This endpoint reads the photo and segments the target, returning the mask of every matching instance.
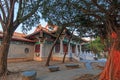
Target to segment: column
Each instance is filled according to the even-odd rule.
[[[75,51],[77,58],[78,56],[78,44],[76,44],[76,49],[75,47],[76,51]]]
[[[44,57],[43,56],[43,43],[40,43],[40,58]]]
[[[82,54],[82,48],[81,50],[82,46],[80,43],[79,48],[80,51],[79,54]]]
[[[68,45],[68,57],[71,58],[72,58],[72,53],[70,43]]]
[[[77,55],[81,58],[83,58],[83,56],[81,48],[81,44],[79,44],[79,55]]]
[[[60,39],[60,54],[63,54],[63,39]]]
[[[44,51],[43,50],[45,39],[43,36],[41,39],[40,37],[40,58],[42,59],[44,56]]]

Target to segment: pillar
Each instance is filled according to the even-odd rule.
[[[43,57],[45,57],[44,54],[44,49],[43,51],[44,47],[43,49],[45,40],[44,38],[40,38],[40,56],[39,56],[42,61]]]
[[[63,39],[60,39],[60,54],[63,54]]]
[[[78,44],[76,44],[76,49],[75,47],[76,51],[75,51],[77,58],[78,56]]]
[[[68,47],[68,57],[71,58],[72,58],[72,52],[71,47],[69,42]]]
[[[78,53],[82,54],[82,48],[81,50],[82,46],[80,43],[79,48],[80,52]]]
[[[44,57],[43,56],[43,43],[40,43],[40,58]]]

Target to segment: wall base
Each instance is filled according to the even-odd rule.
[[[33,61],[33,58],[8,58],[7,60],[8,64],[10,62],[22,62],[29,61]]]

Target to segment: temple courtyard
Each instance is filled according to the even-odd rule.
[[[45,61],[40,62],[34,61],[30,61],[26,62],[12,63],[8,63],[8,68],[12,73],[8,75],[7,80],[22,80],[21,72],[22,74],[25,71],[33,70],[37,72],[37,80],[88,80],[86,79],[76,79],[83,75],[89,74],[93,75],[97,75],[98,74],[102,71],[105,64],[105,62],[99,61],[83,61],[77,62],[79,61],[74,61],[70,62],[68,61],[64,63],[63,63],[60,61],[52,61],[51,60],[50,65],[54,66],[58,66],[59,67],[59,71],[54,72],[50,72],[47,66],[45,66]],[[79,68],[77,68],[71,69],[66,67],[65,64],[79,64]]]

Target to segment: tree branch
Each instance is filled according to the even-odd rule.
[[[79,8],[82,12],[87,13],[95,13],[100,12],[98,10],[94,10],[86,9],[81,6],[74,4],[70,5],[73,6],[75,8]],[[87,6],[91,4],[88,4],[85,0],[84,2],[87,7],[89,7]]]
[[[39,2],[40,4],[40,0],[38,0],[37,4],[30,13],[29,13],[25,16],[19,19],[19,23],[22,23],[23,22],[33,15],[38,9],[40,5]]]
[[[10,1],[11,3],[10,4],[10,8],[8,18],[7,26],[5,27],[9,28],[10,24],[13,24],[14,12],[15,0]],[[12,25],[12,27],[13,27],[13,26]]]
[[[117,15],[117,14],[120,10],[120,5],[119,1],[114,0],[109,3],[110,4],[110,8],[108,10],[111,14],[115,15]],[[117,17],[118,16],[116,16],[116,17]]]
[[[90,13],[86,13],[85,15],[90,15],[96,18],[96,19],[103,20],[101,19],[103,18],[98,15]]]
[[[4,0],[5,2],[7,12],[10,13],[8,12],[9,10],[8,0]]]
[[[19,5],[18,12],[16,20],[18,20],[22,15],[21,11],[22,9],[22,0],[20,0],[19,3]]]
[[[101,6],[97,4],[97,0],[91,0],[94,5],[102,12],[104,13],[108,13],[106,9],[105,9]]]
[[[2,12],[3,19],[5,22],[6,18],[5,11],[3,5],[2,6],[2,1],[0,0],[0,8]],[[2,20],[2,17],[1,18]]]
[[[3,29],[5,25],[5,24],[3,20],[2,19],[1,14],[0,17],[0,22],[2,26]]]

